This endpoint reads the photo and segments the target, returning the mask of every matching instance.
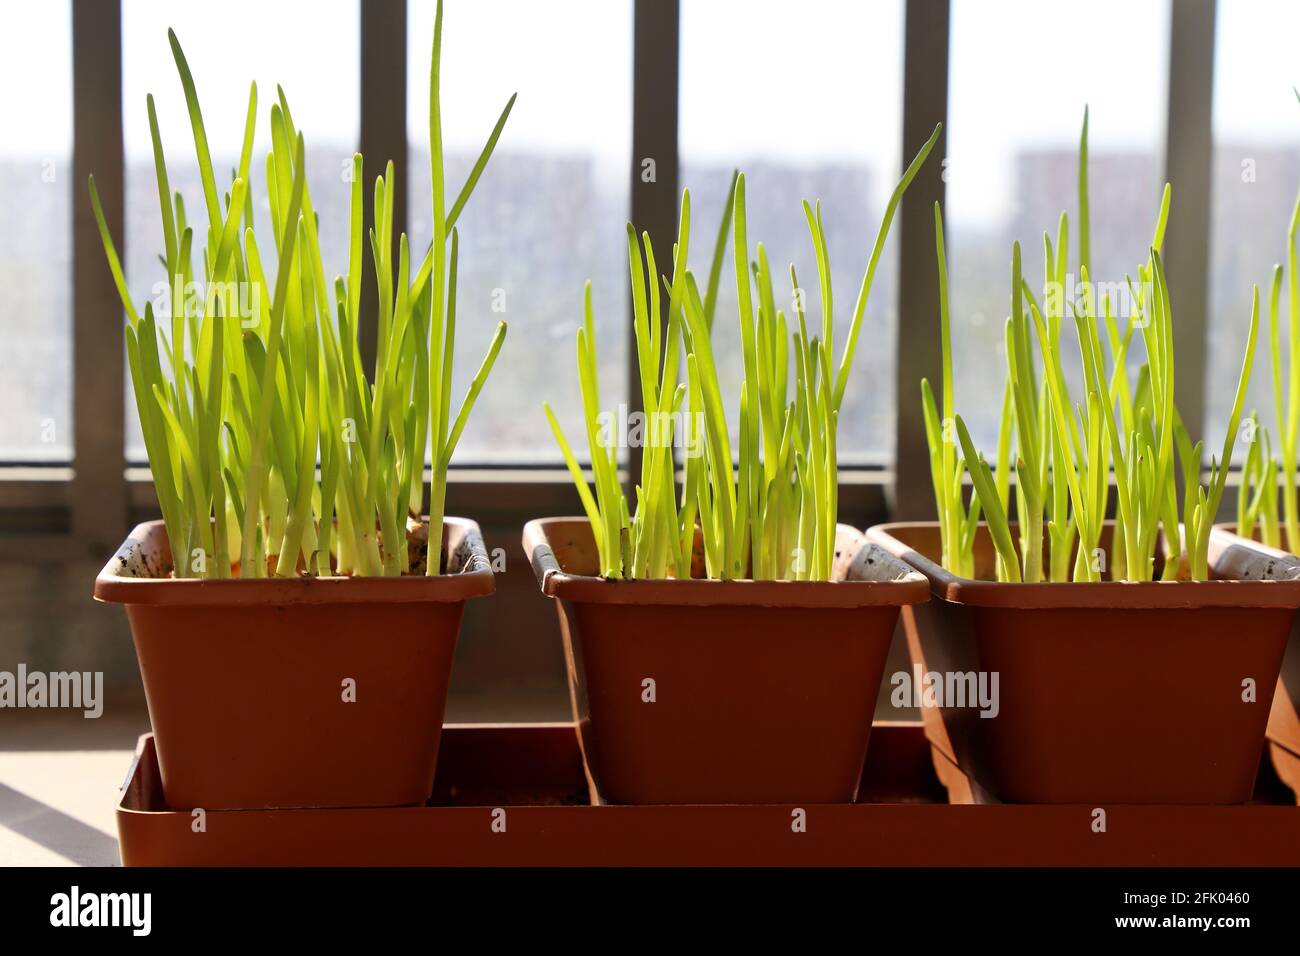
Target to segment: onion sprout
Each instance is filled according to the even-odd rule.
[[[327,280],[307,175],[305,144],[281,89],[270,109],[271,145],[265,160],[266,199],[270,209],[275,275],[269,282],[254,229],[253,150],[258,87],[251,86],[239,162],[226,189],[219,191],[193,77],[175,33],[168,34],[187,104],[208,220],[200,262],[206,293],[199,298],[173,295],[169,323],[147,302],[141,315],[132,302],[92,177],[88,188],[106,254],[126,315],[125,335],[132,387],[160,506],[171,546],[174,577],[214,578],[341,574],[367,576],[417,574],[425,461],[432,459],[426,574],[440,574],[439,548],[449,461],[506,335],[501,323],[454,419],[449,413],[456,322],[457,220],[482,174],[515,101],[512,95],[451,209],[445,206],[439,89],[442,7],[438,2],[430,74],[434,233],[430,249],[413,273],[407,235],[399,236],[393,262],[394,167],[391,161],[373,184],[373,227],[365,235],[363,158],[352,157],[347,274]],[[152,95],[147,101],[163,227],[165,271],[170,289],[187,289],[193,283],[195,232],[179,194],[171,192]],[[358,344],[363,254],[367,241],[377,277],[377,352],[371,377],[366,376]],[[245,312],[217,289],[247,289]]]
[[[1261,450],[1253,443],[1243,472],[1238,505],[1238,533],[1249,537],[1258,531],[1261,542],[1272,547],[1283,547],[1283,530],[1286,547],[1293,551],[1300,546],[1300,511],[1296,488],[1297,437],[1300,432],[1300,264],[1297,253],[1297,235],[1300,230],[1300,197],[1298,193],[1287,232],[1286,267],[1274,265],[1269,297],[1269,333],[1276,425],[1280,434],[1281,463],[1274,458],[1267,430],[1262,428],[1265,447]],[[1284,368],[1280,331],[1281,299],[1284,276],[1287,288],[1288,338]],[[1279,525],[1277,510],[1279,470],[1281,475],[1283,520]]]
[[[1170,203],[1170,186],[1165,187],[1146,262],[1139,267],[1137,283],[1125,276],[1131,300],[1128,320],[1122,327],[1109,292],[1097,303],[1091,272],[1087,164],[1088,115],[1085,109],[1079,152],[1079,292],[1069,288],[1069,219],[1063,212],[1054,238],[1044,233],[1044,297],[1041,304],[1023,275],[1019,243],[1012,249],[1010,311],[1005,326],[1008,401],[1004,397],[997,477],[972,442],[964,421],[952,407],[952,367],[942,223],[937,204],[935,214],[943,362],[943,416],[941,420],[928,382],[921,383],[944,566],[963,576],[974,576],[973,535],[982,510],[996,553],[996,579],[1011,582],[1128,580],[1149,581],[1157,574],[1156,547],[1162,548],[1161,578],[1207,580],[1209,531],[1221,501],[1250,376],[1259,316],[1258,289],[1254,298],[1244,360],[1221,455],[1212,459],[1208,484],[1201,484],[1201,443],[1192,445],[1174,403],[1173,310],[1161,252]],[[1062,361],[1062,325],[1067,316],[1073,321],[1079,344],[1084,402],[1072,400]],[[1098,559],[1113,479],[1117,511],[1112,530],[1110,568]],[[1134,383],[1129,379],[1128,351],[1139,328],[1146,357]],[[1015,501],[1019,538],[1013,538],[1010,522],[1009,470],[1017,474]],[[962,504],[962,474],[969,472],[974,490],[969,507]],[[1099,328],[1104,324],[1109,354],[1108,368]],[[1178,507],[1178,483],[1184,486],[1183,508]],[[1044,537],[1050,550],[1044,567]]]
[[[577,335],[577,360],[594,493],[549,405],[543,406],[588,516],[599,557],[599,573],[606,578],[687,578],[695,573],[697,531],[701,542],[703,574],[711,579],[780,579],[829,581],[834,561],[838,504],[837,433],[839,416],[873,281],[899,201],[939,138],[938,127],[902,175],[888,203],[864,275],[838,364],[833,361],[834,331],[830,265],[820,204],[802,204],[818,269],[822,323],[811,332],[796,271],[790,266],[791,314],[777,308],[774,275],[762,242],[751,248],[747,230],[745,177],[735,174],[703,294],[687,263],[691,214],[689,190],[683,194],[671,275],[662,277],[668,300],[666,329],[660,330],[660,279],[650,238],[629,225],[627,235],[638,373],[649,427],[633,506],[619,486],[616,447],[602,431],[590,282],[585,289],[583,324]],[[731,237],[744,374],[739,393],[739,447],[733,455],[711,336],[728,229]],[[678,494],[674,439],[685,449],[684,474]]]

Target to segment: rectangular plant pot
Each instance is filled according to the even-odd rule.
[[[125,605],[141,670],[166,802],[173,808],[361,807],[422,804],[431,792],[452,661],[465,600],[493,592],[493,577],[477,524],[466,519],[447,518],[443,530],[444,575],[365,578],[340,577],[209,580],[172,579],[166,528],[160,520],[138,525],[96,579],[95,599]]]
[[[1211,533],[1211,547],[1221,552],[1225,563],[1231,562],[1239,576],[1251,576],[1270,580],[1293,581],[1300,579],[1300,557],[1286,551],[1269,548],[1258,542],[1236,534],[1236,524],[1215,525]],[[1300,754],[1300,617],[1293,627],[1281,669],[1278,687],[1273,699],[1267,731],[1267,736],[1292,754]]]
[[[565,646],[573,708],[587,767],[603,800],[613,803],[849,803],[857,792],[885,659],[902,605],[928,599],[925,580],[851,528],[840,525],[833,582],[670,580],[608,580],[597,577],[597,554],[587,519],[553,518],[528,522],[522,538],[543,592],[557,600]]]
[[[869,538],[928,577],[934,601],[904,610],[904,624],[913,661],[925,673],[998,675],[998,710],[994,718],[952,699],[921,709],[928,736],[974,783],[1004,803],[1240,804],[1250,798],[1264,742],[1264,732],[1285,645],[1300,601],[1300,583],[1253,580],[1212,548],[1212,581],[1001,584],[991,579],[995,552],[984,525],[975,538],[976,579],[959,578],[937,564],[940,542],[937,522],[883,524],[869,530]]]

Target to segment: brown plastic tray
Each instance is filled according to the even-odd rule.
[[[594,806],[572,724],[448,725],[444,731],[434,795],[427,806],[402,808],[210,811],[200,823],[193,812],[166,810],[151,735],[143,736],[117,812],[122,859],[127,866],[214,865],[385,865],[408,866],[513,865],[895,865],[1167,865],[1171,866],[1294,865],[1300,861],[1300,808],[1280,803],[1288,797],[1276,786],[1263,785],[1257,799],[1279,801],[1277,806],[1107,806],[1107,832],[1092,832],[1092,807],[1073,805],[949,806],[920,723],[883,723],[874,728],[857,804],[806,806],[804,833],[793,830],[796,808],[788,805],[726,806]]]

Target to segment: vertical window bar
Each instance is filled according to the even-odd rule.
[[[74,129],[72,201],[73,215],[74,470],[71,527],[80,544],[98,554],[120,543],[127,518],[124,436],[125,418],[125,363],[122,306],[109,270],[86,189],[87,177],[93,173],[113,239],[123,257],[124,187],[120,1],[116,0],[72,0]]]
[[[901,204],[898,227],[900,248],[899,334],[897,338],[895,474],[889,512],[894,520],[934,518],[934,507],[920,398],[920,379],[927,376],[938,392],[940,377],[939,307],[936,274],[933,204],[944,199],[943,161],[946,153],[947,130],[950,15],[950,0],[907,0],[905,22],[902,160],[904,167],[927,140],[937,122],[945,122],[945,130],[924,167],[911,184]]]
[[[407,104],[407,0],[365,0],[360,3],[360,152],[365,156],[363,202],[366,232],[373,226],[373,183],[384,171],[390,158],[394,163],[395,181],[393,208],[393,262],[397,260],[398,237],[406,230],[409,171],[406,122]],[[359,335],[361,355],[365,369],[373,368],[377,348],[376,299],[373,259],[367,244],[362,258],[365,263]],[[426,250],[411,250],[413,269]]]
[[[1171,301],[1175,317],[1175,400],[1190,436],[1203,436],[1205,401],[1212,148],[1212,106],[1216,0],[1177,0],[1171,3],[1171,27],[1165,164],[1167,181],[1172,184],[1172,201],[1165,254]],[[1205,436],[1207,449],[1216,447],[1222,436]]]
[[[633,51],[633,118],[630,220],[639,232],[649,232],[660,272],[671,271],[673,244],[676,238],[679,185],[678,121],[679,99],[680,6],[677,0],[635,0]],[[630,410],[643,409],[634,338],[629,322],[628,371]],[[628,464],[630,483],[640,474],[641,448],[630,448]],[[667,296],[662,301],[661,324],[666,322]]]

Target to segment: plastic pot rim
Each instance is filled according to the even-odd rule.
[[[166,534],[162,520],[146,521],[136,526],[98,574],[93,595],[96,601],[129,605],[184,606],[299,605],[370,603],[438,603],[457,602],[494,593],[494,576],[478,523],[468,518],[446,517],[443,525],[445,539],[466,552],[458,572],[433,576],[370,577],[346,576],[239,579],[224,580],[151,577],[130,572],[145,551],[158,547],[157,536]]]
[[[1032,610],[1055,609],[1155,609],[1182,610],[1213,607],[1267,608],[1300,608],[1300,580],[1264,580],[1239,576],[1245,554],[1233,550],[1221,535],[1211,535],[1210,558],[1211,571],[1221,578],[1209,581],[1093,582],[1002,582],[962,577],[952,573],[902,537],[910,530],[938,528],[938,521],[889,522],[872,526],[867,532],[868,539],[921,572],[929,581],[933,597],[947,602],[978,607]],[[1013,533],[1018,525],[1011,523]]]
[[[840,608],[898,606],[923,602],[929,599],[929,585],[924,576],[869,540],[860,530],[844,524],[837,524],[837,549],[855,548],[854,564],[880,562],[892,576],[889,580],[803,581],[680,579],[636,579],[616,580],[566,571],[552,548],[551,537],[560,532],[580,535],[590,542],[591,528],[586,517],[570,516],[533,519],[525,524],[522,541],[543,594],[554,598],[582,603],[687,606],[758,606],[788,608]]]

